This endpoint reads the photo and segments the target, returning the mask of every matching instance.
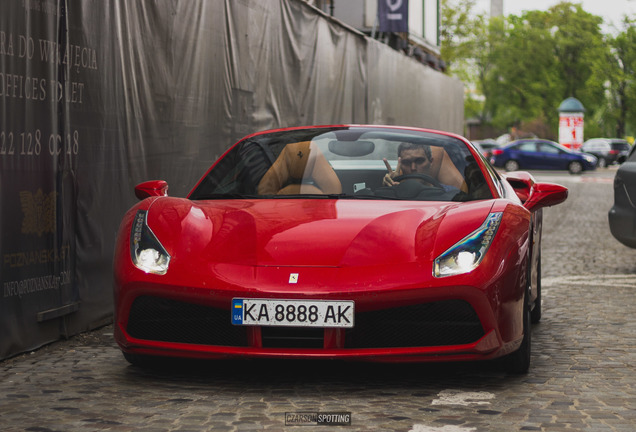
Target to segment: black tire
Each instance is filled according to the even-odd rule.
[[[531,314],[526,293],[524,297],[523,318],[523,327],[524,335],[521,345],[518,350],[510,354],[505,358],[507,371],[512,374],[526,374],[529,370],[531,358]]]
[[[603,168],[607,167],[607,162],[605,158],[601,157],[599,157],[598,162],[598,168]]]
[[[518,162],[515,160],[511,159],[511,160],[506,161],[504,165],[505,170],[509,172],[519,170],[520,166]]]
[[[523,338],[520,347],[514,352],[508,355],[504,358],[506,370],[510,373],[519,375],[527,373],[530,367],[531,355],[531,331],[532,323],[530,303],[531,275],[530,258],[528,254],[527,283],[523,298],[523,307],[522,311],[523,327]]]
[[[143,355],[122,352],[125,359],[131,364],[138,367],[147,367],[152,366],[156,364],[155,358]]]
[[[535,324],[539,322],[542,316],[542,301],[541,278],[541,256],[539,255],[537,270],[537,296],[534,302],[534,306],[531,311],[531,323]]]
[[[568,167],[568,171],[572,174],[576,175],[577,174],[581,174],[583,171],[583,166],[581,162],[577,161],[571,161]]]

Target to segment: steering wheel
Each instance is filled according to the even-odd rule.
[[[428,174],[420,173],[411,173],[409,174],[405,174],[395,177],[393,180],[397,182],[400,182],[404,180],[415,179],[422,180],[430,184],[434,187],[440,189],[444,189],[443,185],[436,179]]]

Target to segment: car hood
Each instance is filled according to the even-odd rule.
[[[322,199],[228,200],[195,201],[179,198],[164,197],[154,201],[148,212],[148,225],[172,257],[172,265],[182,261],[199,269],[213,263],[226,263],[257,266],[311,266],[337,267],[430,261],[480,226],[486,218],[493,204],[492,200],[463,203],[340,200]]]

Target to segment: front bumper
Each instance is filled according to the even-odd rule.
[[[231,324],[231,297],[247,297],[244,291],[211,295],[193,294],[191,289],[163,287],[159,290],[140,286],[127,290],[141,295],[126,295],[126,300],[119,302],[114,336],[122,350],[128,353],[175,357],[206,358],[247,357],[274,358],[336,358],[371,361],[408,361],[415,362],[490,359],[514,351],[520,344],[522,334],[511,338],[517,325],[514,321],[519,302],[511,300],[507,305],[489,301],[490,291],[468,286],[415,288],[342,293],[342,291],[311,295],[316,299],[350,299],[356,303],[355,326],[351,329],[239,326]],[[259,293],[248,296],[259,297],[282,298],[281,293]],[[285,297],[306,298],[306,295],[288,293]]]

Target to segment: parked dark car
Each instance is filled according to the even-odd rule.
[[[608,213],[610,231],[615,238],[623,244],[631,248],[636,248],[636,151],[633,146],[625,162],[619,168],[614,179],[614,204]]]
[[[581,149],[582,151],[593,155],[598,158],[598,167],[602,168],[616,163],[620,164],[624,162],[626,159],[631,147],[627,141],[623,139],[613,138],[595,138],[587,140],[583,145]]]
[[[499,149],[494,149],[491,158],[491,163],[496,167],[503,168],[507,171],[512,171],[533,169],[558,170],[567,170],[572,174],[578,174],[587,170],[594,170],[597,164],[597,160],[595,156],[568,149],[553,141],[538,139],[522,139],[513,142]]]

